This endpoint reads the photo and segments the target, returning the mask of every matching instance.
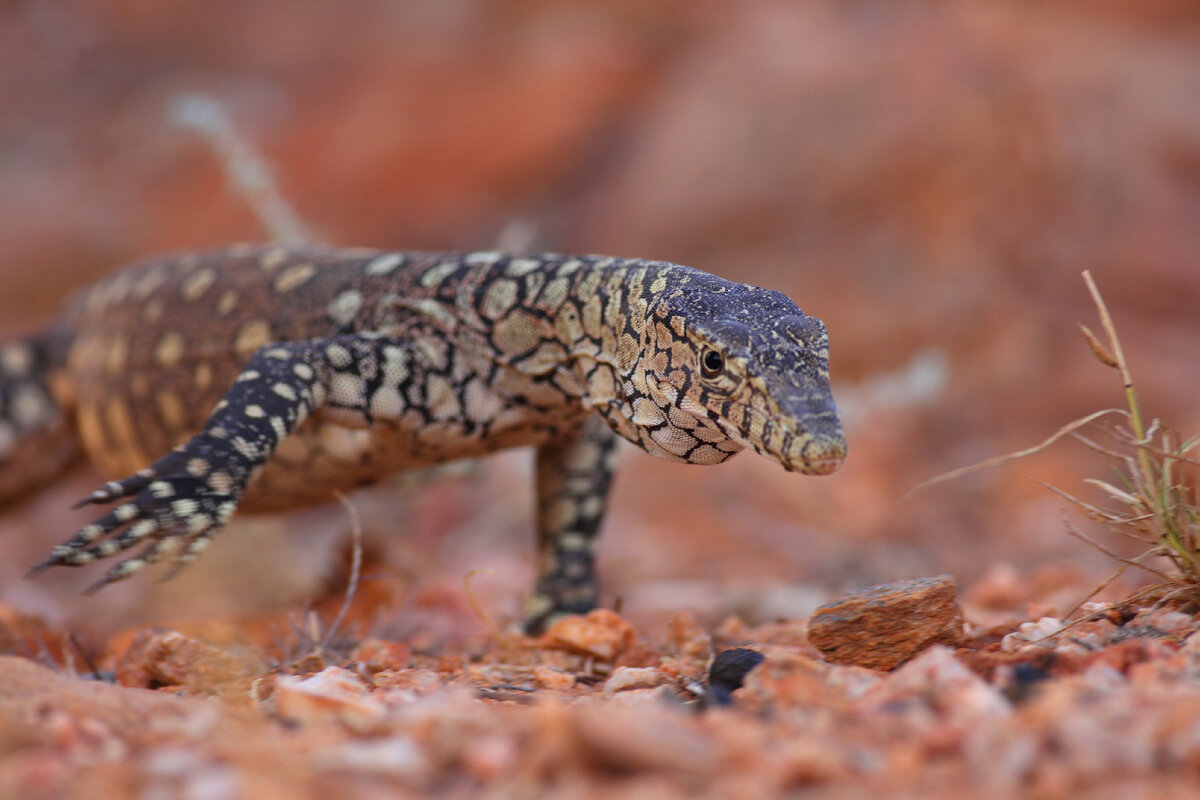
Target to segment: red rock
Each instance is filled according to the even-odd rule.
[[[249,715],[242,709],[233,709],[206,701],[139,689],[131,689],[104,682],[67,677],[22,658],[0,655],[0,732],[22,731],[22,744],[51,744],[69,749],[81,746],[88,750],[108,750],[114,737],[135,748],[161,744],[174,740],[189,741],[210,736],[226,737],[244,728]]]
[[[124,686],[141,688],[182,687],[191,693],[203,696],[210,695],[234,702],[251,703],[249,691],[253,683],[265,671],[265,663],[257,652],[247,648],[235,655],[175,631],[156,628],[147,628],[139,632],[122,655],[116,670],[117,682]]]
[[[611,662],[634,644],[636,637],[633,627],[614,612],[604,609],[597,609],[584,616],[568,616],[553,623],[539,641],[541,647],[551,649],[561,649],[592,656],[603,661]]]
[[[926,650],[888,676],[880,683],[864,694],[858,708],[869,713],[900,705],[906,700],[914,700],[928,707],[941,717],[961,728],[991,720],[1007,718],[1012,712],[1012,707],[997,688],[989,684],[973,672],[946,647],[936,646]]]
[[[846,699],[842,692],[831,688],[830,673],[835,667],[801,654],[771,648],[765,650],[763,662],[752,669],[745,677],[743,687],[733,695],[740,707],[761,712],[792,706],[830,708],[846,707]]]
[[[1195,619],[1194,615],[1184,613],[1168,607],[1143,609],[1126,623],[1125,627],[1136,629],[1146,628],[1148,632],[1156,632],[1161,636],[1181,634],[1185,635],[1195,627]]]
[[[668,625],[668,643],[671,648],[682,657],[701,660],[705,660],[711,655],[713,648],[712,638],[699,624],[692,613],[685,611],[680,611],[673,616]]]
[[[391,642],[375,638],[368,638],[359,643],[350,657],[369,673],[375,673],[387,670],[396,670],[408,668],[412,661],[412,653],[408,645],[401,642]]]
[[[674,772],[690,776],[709,775],[719,768],[717,742],[707,734],[697,719],[666,708],[657,702],[632,705],[579,705],[572,714],[574,734],[582,755],[598,767],[621,772],[650,771]]]
[[[615,692],[633,689],[652,688],[667,682],[667,678],[661,670],[651,667],[644,667],[640,668],[623,666],[617,666],[603,686],[605,692]]]
[[[385,711],[383,704],[377,699],[368,694],[365,686],[352,672],[336,667],[330,667],[317,674],[307,678],[280,676],[277,680],[274,698],[276,711],[281,718],[300,723],[311,723],[332,720],[338,721],[354,731],[363,732],[373,730]]]
[[[415,696],[433,693],[439,690],[443,684],[442,676],[437,672],[432,670],[419,668],[409,668],[401,670],[381,672],[374,676],[373,682],[376,688],[413,692]]]
[[[1148,662],[1163,661],[1173,658],[1179,650],[1177,645],[1160,638],[1130,638],[1118,642],[1106,648],[1096,656],[1094,663],[1103,663],[1127,675],[1132,667]]]
[[[963,636],[963,617],[956,595],[956,583],[952,577],[945,576],[893,583],[874,587],[839,598],[820,607],[809,620],[808,639],[831,663],[850,664],[884,670],[893,669],[932,644],[959,645]]]
[[[6,603],[0,603],[0,652],[9,653],[25,653],[44,652],[58,663],[71,663],[72,659],[78,660],[78,654],[67,643],[67,637],[62,633],[54,630],[39,617],[25,612]]]
[[[539,688],[560,691],[565,691],[574,687],[576,682],[575,676],[568,672],[551,666],[538,664],[533,669],[534,680]]]

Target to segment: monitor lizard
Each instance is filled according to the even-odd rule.
[[[556,616],[590,610],[598,600],[593,551],[611,480],[617,436],[670,461],[714,465],[749,447],[792,471],[825,475],[841,465],[847,448],[829,383],[827,329],[784,295],[667,262],[595,256],[425,253],[258,245],[154,258],[128,268],[77,294],[44,331],[0,345],[0,502],[22,497],[63,469],[80,448],[101,471],[114,477],[82,503],[117,504],[35,565],[32,575],[56,565],[79,566],[121,554],[96,587],[120,580],[165,557],[183,565],[198,555],[236,511],[280,509],[327,501],[335,490],[349,490],[404,470],[521,446],[536,447],[537,584],[524,616],[527,629],[536,630]]]

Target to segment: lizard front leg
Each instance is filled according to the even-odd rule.
[[[147,565],[172,554],[180,564],[193,560],[232,515],[252,476],[269,459],[281,442],[319,408],[369,418],[369,398],[352,396],[360,381],[343,379],[377,368],[385,341],[348,335],[325,339],[266,345],[256,351],[197,435],[133,476],[106,484],[80,503],[105,503],[128,499],[94,522],[81,528],[72,539],[55,547],[47,558],[33,568],[31,575],[56,565],[79,566],[145,545],[139,553],[116,564],[93,588],[124,579]]]
[[[617,437],[600,417],[591,415],[550,442],[539,447],[537,453],[537,521],[539,564],[536,588],[527,605],[523,624],[528,633],[540,632],[554,617],[590,611],[597,605],[598,589],[594,561],[595,538],[603,515],[611,482]]]

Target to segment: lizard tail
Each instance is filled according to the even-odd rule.
[[[0,344],[0,507],[21,501],[33,487],[43,484],[66,469],[80,454],[69,411],[60,405],[50,388],[50,376],[61,367],[61,349],[52,336],[32,336]]]

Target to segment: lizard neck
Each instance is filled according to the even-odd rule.
[[[573,338],[572,356],[584,390],[582,404],[599,414],[618,434],[651,454],[671,461],[701,464],[720,463],[743,449],[744,445],[732,440],[708,411],[686,394],[687,372],[694,368],[693,353],[686,341],[684,317],[668,312],[668,302],[704,273],[664,262],[630,261],[616,263],[598,279],[594,278],[580,295],[581,304],[574,309],[561,308],[560,324],[582,332]],[[574,316],[578,312],[582,319],[577,323]]]
[[[649,288],[658,273],[667,271],[667,266],[641,260],[601,259],[587,265],[573,279],[565,301],[555,307],[550,315],[557,340],[564,345],[566,359],[583,388],[581,398],[585,407],[600,410],[624,399],[626,384],[634,378],[645,343],[653,295]]]
[[[651,453],[672,458],[647,437],[646,425],[659,426],[663,415],[650,409],[664,409],[676,400],[663,394],[663,387],[654,380],[649,360],[655,357],[650,340],[656,311],[662,298],[674,290],[689,271],[676,265],[640,260],[615,260],[611,263],[597,263],[587,275],[581,276],[571,300],[557,310],[553,320],[561,341],[570,343],[568,349],[574,372],[583,388],[580,397],[583,406],[600,414],[617,433]]]

